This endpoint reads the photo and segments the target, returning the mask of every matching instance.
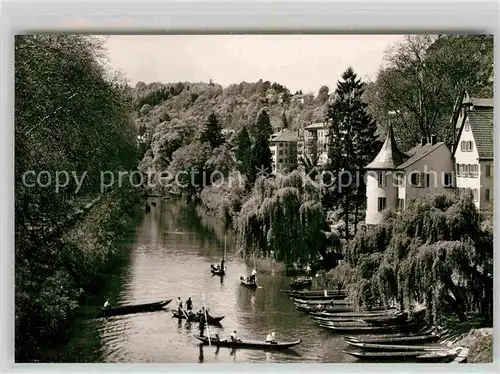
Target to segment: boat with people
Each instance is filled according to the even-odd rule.
[[[300,344],[303,340],[299,340],[287,342],[268,342],[262,341],[238,340],[234,341],[230,339],[225,339],[223,340],[211,337],[210,342],[208,337],[203,336],[195,335],[195,338],[199,340],[203,345],[211,345],[219,347],[240,348],[254,349],[271,350],[275,350],[288,349]]]
[[[221,275],[221,276],[225,275],[225,270],[227,270],[227,267],[224,267],[224,269],[221,268],[219,264],[211,264],[211,273],[214,275]]]
[[[131,305],[123,305],[115,307],[103,307],[97,317],[108,317],[122,315],[138,313],[152,312],[161,310],[173,300],[171,299],[156,302],[139,304]]]
[[[255,281],[250,280],[250,277],[244,278],[246,277],[241,276],[240,279],[240,284],[247,287],[252,288],[257,288],[258,286],[257,282]]]
[[[181,313],[180,315],[178,311],[172,311],[173,315],[173,317],[180,319],[186,319],[190,322],[199,322],[202,315],[202,314],[198,313],[188,314]],[[207,320],[208,324],[213,325],[218,325],[223,320],[225,316],[215,317],[213,317],[208,314],[207,315]]]

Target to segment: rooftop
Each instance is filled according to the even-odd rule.
[[[391,124],[385,141],[379,153],[371,163],[364,168],[367,169],[375,169],[390,170],[394,170],[406,160],[408,159],[408,156],[399,150],[395,141],[393,129]]]
[[[424,146],[420,144],[414,147],[407,152],[406,153],[409,157],[407,160],[397,167],[397,169],[404,169],[412,165],[432,152],[438,148],[444,145],[445,147],[445,142],[438,142],[434,144],[430,143],[426,143]]]
[[[474,138],[479,157],[480,158],[493,158],[493,107],[485,108],[477,108],[474,110],[468,112],[468,116],[469,122]]]
[[[326,129],[328,125],[328,124],[323,122],[324,123],[314,123],[307,126],[303,129],[309,130],[324,129]]]
[[[272,135],[271,136],[270,142],[298,142],[299,139],[295,132],[292,131],[287,129],[284,129]]]

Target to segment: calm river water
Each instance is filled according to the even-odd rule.
[[[239,276],[250,274],[253,264],[247,264],[235,254],[235,238],[233,233],[227,232],[227,272],[225,277],[212,276],[209,270],[211,264],[219,261],[224,252],[224,232],[222,228],[206,225],[193,208],[189,208],[181,203],[155,199],[157,205],[144,218],[131,237],[132,243],[130,259],[120,274],[110,275],[109,297],[113,304],[130,304],[167,299],[174,299],[165,311],[129,315],[96,320],[87,320],[80,333],[79,345],[95,345],[92,349],[71,348],[75,353],[73,360],[130,363],[170,363],[279,362],[352,362],[351,357],[341,353],[346,344],[338,336],[317,326],[304,314],[295,310],[293,303],[281,289],[288,288],[289,278],[258,270],[259,289],[253,291],[239,285]],[[223,328],[210,327],[210,333],[217,333],[222,337],[227,337],[236,329],[240,338],[264,340],[269,331],[275,331],[278,340],[304,340],[289,353],[239,349],[234,352],[227,348],[200,347],[193,335],[198,333],[198,324],[181,322],[172,317],[172,310],[179,295],[184,301],[189,297],[193,299],[195,309],[202,308],[203,296],[212,316],[226,316],[222,321]],[[90,334],[94,343],[82,342],[89,339]],[[93,351],[86,357],[84,351]]]

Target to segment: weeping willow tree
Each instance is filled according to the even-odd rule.
[[[274,179],[267,179],[261,178],[257,180],[251,197],[243,206],[239,215],[237,225],[239,246],[247,256],[272,256],[275,260],[283,262],[288,265],[298,262],[303,263],[316,260],[319,256],[326,257],[330,241],[334,242],[327,232],[329,230],[320,200],[320,188],[308,177],[300,171],[295,171],[287,175],[278,176]]]
[[[492,224],[476,210],[471,192],[461,192],[458,197],[454,194],[441,194],[412,201],[404,212],[390,212],[383,224],[358,234],[346,250],[346,260],[355,271],[348,289],[350,295],[359,306],[371,306],[376,302],[381,302],[386,306],[397,303],[401,308],[412,310],[418,304],[425,305],[429,321],[435,322],[446,308],[455,313],[460,320],[465,320],[469,313],[478,313],[481,317],[491,320],[493,300],[492,288],[493,276],[493,239]]]

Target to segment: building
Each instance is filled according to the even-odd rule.
[[[364,168],[367,172],[366,179],[367,208],[366,213],[366,224],[373,225],[381,223],[386,209],[404,209],[408,201],[418,196],[441,192],[453,187],[453,174],[454,166],[451,152],[444,142],[437,142],[436,137],[432,136],[429,140],[423,138],[419,144],[405,153],[399,150],[396,143],[393,130],[391,126],[381,150],[373,161]]]
[[[455,126],[458,130],[457,140],[454,149],[453,155],[455,164],[456,182],[457,189],[472,189],[474,198],[476,205],[479,209],[486,209],[490,208],[493,202],[493,99],[474,98],[470,98],[465,94],[457,113]]]
[[[325,164],[328,160],[328,137],[329,131],[327,123],[312,123],[304,128],[304,154],[312,159],[317,160],[319,166]]]
[[[273,159],[273,173],[287,173],[297,168],[298,154],[298,146],[299,138],[295,132],[287,129],[283,129],[272,135],[269,143]]]
[[[378,224],[383,220],[384,212],[388,209],[405,209],[407,202],[418,196],[442,192],[455,188],[472,190],[476,206],[480,209],[489,209],[493,202],[493,99],[469,98],[466,94],[453,116],[453,126],[458,129],[453,154],[444,142],[438,142],[434,135],[429,139],[422,138],[421,143],[406,152],[402,152],[398,149],[391,126],[381,150],[372,162],[366,166],[366,193],[367,199],[366,224],[371,225]]]

